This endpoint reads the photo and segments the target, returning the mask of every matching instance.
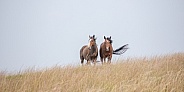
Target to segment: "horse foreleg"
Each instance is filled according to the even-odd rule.
[[[87,61],[86,65],[90,65],[90,60],[87,60]]]
[[[94,58],[93,63],[95,67],[96,64],[96,60]]]
[[[83,65],[84,60],[81,60],[81,64]]]
[[[104,58],[104,64],[106,64],[106,58]]]
[[[113,57],[109,56],[108,59],[108,64],[112,63],[111,62],[111,58]]]
[[[93,61],[94,65],[95,66],[97,62],[97,58],[96,57]]]
[[[103,58],[101,58],[101,62],[103,66]]]

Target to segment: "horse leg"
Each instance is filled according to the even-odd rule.
[[[84,57],[81,56],[81,63],[83,66],[84,61]]]
[[[85,59],[81,60],[81,64],[83,65],[84,60]]]
[[[93,61],[95,67],[97,59],[96,57]]]
[[[106,58],[104,58],[104,64],[106,64]]]
[[[86,65],[90,65],[90,60],[87,60],[87,61]]]
[[[111,58],[113,57],[109,56],[108,59],[108,64],[112,63],[111,62]]]
[[[101,58],[101,62],[103,66],[103,58]]]
[[[92,62],[94,65],[95,66],[96,65],[96,61],[94,60],[92,60]]]

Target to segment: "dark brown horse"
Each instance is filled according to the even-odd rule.
[[[87,60],[87,64],[90,64],[92,60],[92,64],[93,62],[95,66],[98,54],[98,48],[97,48],[95,35],[92,36],[89,36],[89,41],[88,45],[83,46],[80,50],[80,55],[81,63],[83,66],[84,60],[84,59]]]
[[[106,38],[104,35],[104,41],[100,46],[100,57],[102,64],[106,63],[106,57],[108,60],[109,65],[111,63],[112,55],[112,54],[119,55],[123,54],[128,48],[127,49],[128,44],[124,45],[119,48],[115,50],[113,50],[111,36]]]

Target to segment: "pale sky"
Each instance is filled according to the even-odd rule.
[[[184,0],[0,0],[0,71],[18,71],[33,67],[42,67],[42,68],[54,66],[57,64],[61,66],[71,64],[80,65],[79,52],[80,48],[88,43],[88,37],[93,34],[97,36],[97,41],[98,47],[103,41],[103,36],[111,36],[113,40],[113,45],[114,49],[128,43],[130,49],[121,56],[113,56],[113,60],[115,61],[119,58],[124,59],[128,57],[136,57],[160,55],[178,52],[184,52]]]

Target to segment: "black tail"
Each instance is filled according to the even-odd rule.
[[[117,49],[113,51],[113,54],[118,55],[120,55],[127,51],[128,48],[128,44],[124,45]]]

